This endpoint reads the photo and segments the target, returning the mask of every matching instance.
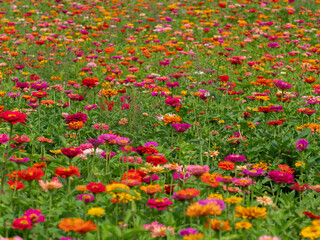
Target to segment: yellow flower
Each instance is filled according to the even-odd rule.
[[[0,97],[4,97],[6,93],[6,91],[0,91]]]
[[[61,150],[50,150],[50,152],[56,155],[58,154],[62,154]]]
[[[199,240],[204,238],[202,237],[204,237],[202,233],[197,233],[199,234],[193,234],[185,235],[183,238],[183,240]]]
[[[226,122],[223,120],[219,120],[218,123],[220,124]]]
[[[125,192],[117,193],[118,194],[113,194],[113,199],[110,201],[118,203],[122,202],[127,203],[129,201],[136,200],[140,200],[141,198],[141,194],[138,192],[134,190],[133,192],[139,197],[137,197],[135,196]]]
[[[257,206],[251,207],[244,207],[240,205],[235,207],[235,211],[239,214],[234,214],[235,217],[240,217],[246,219],[259,218],[263,219],[268,218],[264,216],[267,214],[266,209],[265,207],[261,208],[255,207]]]
[[[108,97],[116,96],[118,93],[118,91],[114,89],[102,89],[102,92],[103,96],[107,98]]]
[[[234,204],[240,203],[244,200],[243,199],[242,197],[231,196],[231,197],[225,199],[226,204],[227,203]]]
[[[218,193],[214,194],[210,194],[208,197],[208,199],[218,199],[223,200],[223,196],[220,194],[216,194]]]
[[[222,212],[221,211],[220,207],[217,203],[213,202],[209,202],[208,204],[204,205],[200,205],[199,202],[193,202],[195,203],[191,203],[187,209],[186,214],[187,216],[194,217],[198,216],[217,215],[221,215]]]
[[[127,185],[120,183],[113,183],[106,186],[106,191],[107,193],[111,193],[114,194],[113,190],[118,189],[130,190],[130,189]]]
[[[181,91],[181,95],[186,96],[187,95],[187,91]]]
[[[305,166],[306,164],[304,162],[300,161],[299,160],[296,164],[295,162],[295,167]]]
[[[236,229],[249,229],[253,226],[252,225],[250,222],[244,221],[239,222],[235,223],[235,225]]]
[[[88,210],[88,215],[96,216],[100,216],[105,214],[105,209],[98,207],[94,208],[92,208]]]
[[[320,226],[318,225],[312,225],[314,226],[309,226],[302,229],[300,233],[301,234],[303,238],[308,238],[312,240],[314,240],[320,238]]]

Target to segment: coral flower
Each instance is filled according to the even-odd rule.
[[[194,198],[199,195],[200,195],[200,191],[196,189],[192,188],[189,189],[181,190],[173,194],[172,199],[178,200],[179,201],[190,200]]]
[[[64,218],[66,219],[62,219],[58,225],[59,228],[67,232],[71,231],[83,234],[87,232],[93,231],[98,229],[96,225],[90,220],[86,222],[84,222],[84,220],[77,218],[71,219],[73,218]]]
[[[154,199],[149,199],[147,203],[148,206],[152,208],[157,208],[158,211],[163,210],[165,210],[167,207],[168,206],[172,205],[174,203],[171,201],[167,199],[169,198],[158,198]]]
[[[238,213],[233,215],[236,217],[240,217],[244,219],[260,218],[263,219],[267,218],[266,216],[267,214],[266,209],[265,207],[261,208],[257,207],[258,206],[250,207],[244,207],[240,205],[235,207],[235,211]]]
[[[44,174],[45,174],[41,168],[31,168],[29,167],[26,171],[25,169],[18,172],[18,174],[19,178],[28,181],[37,180],[44,176]]]
[[[68,176],[68,177],[71,176],[75,175],[77,176],[81,176],[79,172],[79,171],[78,167],[72,166],[67,167],[69,168],[59,167],[55,169],[55,174],[56,176],[60,176],[64,178]]]
[[[43,180],[39,180],[39,185],[42,189],[42,190],[46,191],[56,189],[62,188],[63,186],[63,184],[59,182],[59,179],[55,177],[56,178],[53,178],[51,182],[48,181],[44,182]]]
[[[228,161],[222,161],[218,163],[218,167],[224,170],[232,170],[230,171],[234,170],[235,166],[235,163]]]
[[[0,114],[0,118],[4,120],[2,121],[8,122],[14,125],[20,122],[25,125],[26,125],[26,114],[18,112],[19,111],[6,111],[1,113]]]
[[[208,184],[212,186],[212,187],[216,187],[219,186],[219,180],[218,182],[217,177],[223,177],[219,174],[215,173],[209,174],[211,173],[208,172],[204,173],[201,177],[201,178],[203,182]]]

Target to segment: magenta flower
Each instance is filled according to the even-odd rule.
[[[95,147],[99,146],[105,143],[103,140],[98,138],[99,139],[92,139],[90,138],[86,141],[89,143],[90,143]]]
[[[80,194],[75,198],[77,199],[86,202],[84,203],[88,203],[91,202],[95,200],[94,196],[91,194]]]
[[[26,157],[25,158],[21,158],[13,156],[14,157],[9,158],[9,162],[10,161],[18,163],[21,163],[30,161],[30,159]]]
[[[294,177],[293,175],[289,173],[285,173],[280,171],[270,171],[268,174],[268,178],[276,182],[277,183],[294,183]]]
[[[287,82],[285,82],[281,80],[277,80],[275,84],[277,87],[283,90],[287,89],[291,89],[292,85]]]
[[[0,134],[0,144],[3,144],[9,142],[9,138],[7,134]]]
[[[242,155],[232,154],[225,157],[225,159],[226,161],[237,162],[241,161],[242,162],[246,161],[246,157]]]
[[[193,235],[197,234],[200,232],[196,229],[188,228],[186,229],[184,229],[179,232],[180,235],[183,236],[187,236],[192,234]]]
[[[299,139],[298,142],[295,142],[296,146],[295,149],[298,151],[302,151],[306,149],[308,145],[308,141],[305,139]]]
[[[181,171],[176,171],[173,176],[173,179],[176,180],[181,180],[185,181],[189,180],[190,176],[191,175],[187,172]]]
[[[172,126],[177,132],[184,132],[189,129],[192,125],[191,124],[183,123],[173,123]]]
[[[96,109],[97,108],[97,104],[92,104],[94,105],[88,105],[83,108],[88,111],[89,111],[93,109]]]
[[[169,198],[158,198],[154,199],[149,199],[146,205],[147,205],[152,208],[157,208],[158,211],[163,210],[165,210],[167,207],[168,206],[172,205],[174,203],[171,201],[167,199]]]
[[[41,215],[42,212],[38,209],[30,209],[26,211],[25,210],[24,216],[28,218],[32,221],[32,224],[40,222],[44,222],[45,220],[45,219],[44,215]]]

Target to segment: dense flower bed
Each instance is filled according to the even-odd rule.
[[[181,239],[186,240],[209,239],[252,239],[257,240],[320,239],[319,180],[319,121],[320,85],[319,81],[320,25],[320,0],[268,0],[190,1],[46,0],[0,0],[0,179],[0,240],[59,239]]]

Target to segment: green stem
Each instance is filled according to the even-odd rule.
[[[6,167],[9,156],[10,144],[12,136],[13,128],[13,124],[11,124],[10,129],[9,137],[9,141],[7,146],[7,150],[5,155],[4,158],[5,159],[2,172],[1,185],[1,194],[3,194],[4,184],[6,181]],[[1,204],[1,199],[0,202]]]

